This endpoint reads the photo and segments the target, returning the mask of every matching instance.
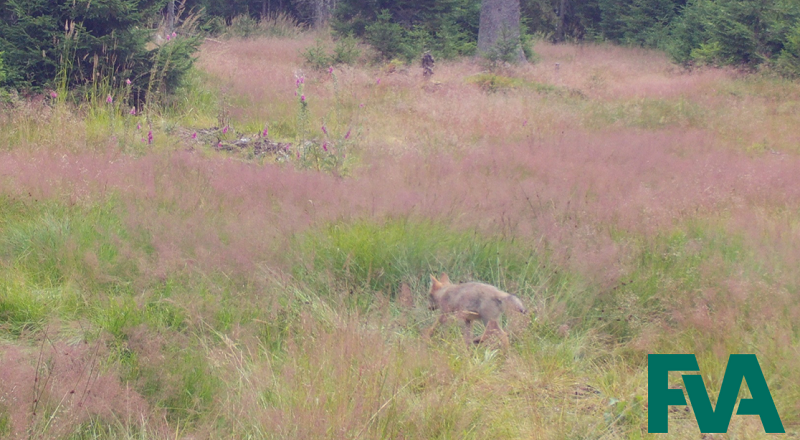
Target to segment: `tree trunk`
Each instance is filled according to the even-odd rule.
[[[314,26],[319,27],[325,25],[329,21],[333,11],[335,8],[335,0],[313,0],[314,8]]]
[[[566,10],[566,6],[567,0],[560,0],[560,3],[558,13],[558,22],[556,36],[556,42],[563,42],[565,39],[565,32]]]
[[[168,10],[167,11],[167,33],[170,34],[174,31],[175,19],[175,0],[169,0],[167,6]]]
[[[513,40],[519,43],[520,39],[520,0],[482,0],[479,28],[478,43],[478,50],[479,54],[489,53],[497,47],[498,43],[505,39]],[[525,56],[520,43],[518,44],[517,55],[518,61],[525,62]]]

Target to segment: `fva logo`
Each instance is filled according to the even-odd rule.
[[[701,433],[726,433],[730,422],[742,382],[746,380],[752,398],[740,400],[736,415],[759,415],[766,433],[785,433],[784,428],[755,354],[732,354],[729,358],[715,409],[712,406],[701,375],[682,375],[685,388],[691,402]],[[699,371],[698,363],[694,354],[649,354],[648,362],[648,433],[668,433],[668,406],[673,405],[687,405],[682,389],[668,389],[668,371]]]

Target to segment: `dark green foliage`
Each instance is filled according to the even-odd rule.
[[[317,70],[322,70],[332,66],[341,64],[352,65],[356,63],[361,55],[361,51],[358,46],[358,40],[352,36],[346,36],[338,39],[332,49],[321,39],[317,39],[314,45],[307,48],[302,54],[306,64]]]
[[[480,2],[472,0],[453,0],[393,1],[345,0],[340,2],[335,14],[334,30],[343,35],[352,34],[363,39],[372,45],[387,59],[402,58],[410,61],[416,59],[426,50],[431,50],[436,57],[447,58],[474,53],[476,46],[480,8]]]
[[[556,39],[561,16],[559,9],[563,5],[564,39],[604,40],[625,44],[666,49],[676,61],[686,64],[739,65],[754,66],[765,63],[775,66],[782,74],[797,76],[800,52],[799,45],[800,2],[793,0],[593,0],[586,1],[567,0],[521,0],[523,22],[528,28],[529,32]]]
[[[128,79],[134,81],[136,87],[143,88],[150,79],[153,63],[168,69],[161,74],[167,89],[174,87],[181,75],[191,64],[191,56],[199,43],[195,38],[183,37],[169,49],[171,62],[159,61],[160,48],[148,49],[153,33],[151,29],[160,16],[165,0],[0,0],[0,51],[3,51],[7,71],[6,84],[21,89],[40,90],[47,87],[74,86],[91,83],[102,79],[116,86]]]
[[[793,29],[798,25],[800,18],[800,3],[782,0],[757,1],[753,0],[693,0],[688,3],[681,17],[676,21],[672,32],[673,40],[668,49],[676,61],[686,63],[757,65],[772,60],[785,53],[784,63],[791,61]]]
[[[408,45],[407,31],[400,24],[392,20],[391,13],[387,10],[383,10],[377,17],[377,19],[366,26],[364,30],[364,38],[369,43],[386,58],[394,58],[402,54],[406,54],[410,55],[411,49]]]
[[[495,45],[481,55],[489,62],[491,69],[496,68],[504,63],[511,64],[515,64],[519,61],[518,54],[521,47],[520,41],[516,38],[511,37],[506,34],[505,30],[503,30],[500,37],[495,44]]]
[[[794,77],[800,76],[800,23],[798,23],[788,35],[786,41],[777,61],[777,66],[780,72],[787,76]]]
[[[0,52],[0,86],[4,83],[7,76],[3,60],[3,52]]]
[[[669,26],[678,15],[680,10],[685,4],[685,0],[598,0],[598,7],[600,14],[599,30],[605,38],[622,43],[656,47],[662,44],[667,38]]]
[[[6,66],[0,65],[0,85],[36,90],[54,86],[59,73],[69,86],[87,83],[101,76],[115,86],[129,78],[133,80],[132,94],[142,97],[153,83],[160,92],[172,90],[190,65],[199,40],[182,35],[168,47],[153,47],[150,29],[161,19],[165,0],[0,0],[0,51]],[[800,3],[795,0],[520,0],[523,49],[531,58],[530,35],[555,40],[600,40],[667,50],[680,63],[732,64],[753,66],[766,63],[785,75],[798,74]],[[475,53],[482,0],[339,0],[331,23],[338,36],[352,36],[373,46],[383,58],[416,61],[425,50],[442,60]],[[198,29],[211,34],[228,32],[260,35],[259,18],[280,16],[300,25],[314,23],[314,0],[185,0],[186,11],[199,13]],[[307,53],[311,65],[350,63],[359,56],[356,45],[339,45],[334,49]]]
[[[274,16],[278,14],[286,14],[301,23],[307,25],[313,23],[313,2],[305,0],[186,0],[185,6],[189,11],[202,12],[200,27],[212,34],[221,33],[225,24],[230,24],[235,17],[248,16],[254,19]]]
[[[183,77],[191,68],[194,62],[193,54],[197,51],[201,40],[196,37],[180,37],[172,39],[161,46],[148,52],[148,60],[133,70],[134,92],[137,98],[145,97],[146,93],[151,93],[157,90],[163,93],[170,94],[179,86]]]

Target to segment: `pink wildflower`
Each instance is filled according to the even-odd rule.
[[[333,72],[333,67],[331,67],[333,66],[329,67],[329,74],[332,74]]]
[[[328,145],[327,142],[323,142],[322,147],[325,152],[329,151],[328,150],[327,145]]]
[[[153,135],[152,130],[149,130],[148,133],[147,140],[148,144],[152,144],[153,140]]]
[[[109,94],[106,99],[106,102],[110,104],[113,102],[113,99],[111,95]]]
[[[376,85],[380,85],[381,79],[379,78],[377,78]]]
[[[57,98],[58,94],[54,91],[51,91],[50,93],[50,97],[54,99]]]
[[[172,38],[176,38],[177,36],[176,32],[173,32],[171,35]]]
[[[227,125],[223,127],[222,133],[225,134],[228,132],[228,125]]]
[[[365,107],[364,106],[364,104],[362,103],[358,106],[361,108]]]
[[[141,130],[141,124],[139,124],[141,123],[137,124],[137,130]]]
[[[326,127],[323,125],[321,128],[322,132],[326,135],[328,135],[328,133]]]
[[[131,115],[136,115],[136,110],[135,106],[133,107],[132,107],[129,113]]]
[[[301,102],[305,102],[305,95],[303,94],[300,99],[301,99]]]
[[[525,121],[524,119],[523,126],[526,126],[528,122],[527,118]]]
[[[126,79],[126,83],[127,85],[131,85],[131,81],[130,79]]]
[[[345,140],[349,139],[351,132],[351,130],[349,129],[346,134],[344,138]]]
[[[193,140],[196,139],[197,139],[197,134],[198,133],[194,132],[191,137]]]
[[[168,34],[166,37],[166,40],[169,41],[171,40],[171,35]]]
[[[268,136],[268,129],[269,128],[265,127],[262,133],[263,138]]]

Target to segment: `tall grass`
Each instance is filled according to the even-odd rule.
[[[787,431],[798,430],[800,313],[797,291],[798,234],[796,124],[788,126],[798,86],[778,79],[742,77],[724,70],[680,71],[655,52],[603,46],[537,45],[541,63],[509,70],[490,91],[475,82],[480,68],[466,61],[439,64],[433,82],[422,82],[421,71],[392,72],[376,67],[339,68],[334,72],[303,72],[301,50],[313,43],[313,35],[290,39],[260,38],[206,43],[199,64],[174,101],[148,114],[156,140],[148,145],[139,118],[103,100],[79,106],[37,98],[0,111],[0,436],[48,438],[590,438],[643,438],[646,434],[646,354],[657,352],[696,352],[713,400],[729,353],[756,352]],[[421,335],[437,316],[427,308],[428,274],[445,271],[456,281],[484,281],[518,295],[533,313],[503,318],[513,343],[508,351],[492,344],[466,348],[455,324],[428,340]],[[187,136],[223,120],[242,133],[268,128],[269,139],[293,143],[298,136],[296,78],[302,75],[309,100],[305,141],[318,142],[326,136],[342,136],[347,127],[358,135],[353,166],[347,177],[270,159],[259,161],[230,156]],[[763,435],[758,418],[735,416],[730,434],[753,439]],[[692,413],[670,414],[670,431],[681,438],[698,435]]]

